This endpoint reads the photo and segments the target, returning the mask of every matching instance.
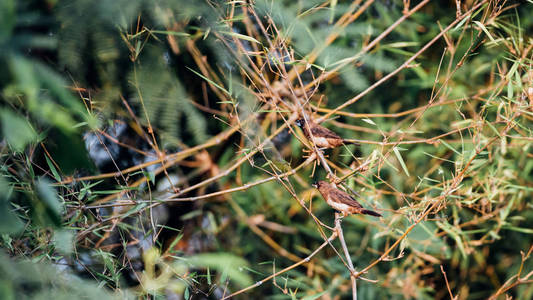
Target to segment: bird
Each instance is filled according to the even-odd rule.
[[[347,193],[338,189],[331,184],[325,181],[319,181],[311,185],[316,188],[317,188],[321,195],[326,200],[327,204],[333,208],[337,211],[342,213],[344,216],[352,214],[365,214],[377,217],[382,217],[382,215],[374,211],[370,210],[364,209],[361,204]]]
[[[344,140],[338,135],[334,132],[322,126],[317,124],[310,120],[306,122],[304,119],[299,119],[294,122],[298,127],[302,128],[303,132],[307,139],[313,142],[317,147],[322,149],[327,148],[335,148],[340,146],[344,144],[357,144],[357,143]]]

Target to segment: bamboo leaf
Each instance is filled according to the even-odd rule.
[[[402,168],[408,177],[409,176],[410,176],[409,172],[405,163],[397,147],[394,147],[393,150],[397,158],[400,163]]]
[[[262,44],[254,38],[246,35],[241,34],[234,32],[220,31],[220,33],[234,37],[240,39],[259,44]]]

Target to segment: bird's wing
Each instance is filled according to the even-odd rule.
[[[312,127],[311,130],[312,135],[316,137],[320,137],[336,139],[341,139],[341,137],[339,136],[334,132],[324,127],[318,125]]]
[[[336,189],[332,189],[331,192],[332,193],[330,196],[339,202],[340,202],[347,205],[358,208],[363,208],[361,204],[348,194],[340,190]]]

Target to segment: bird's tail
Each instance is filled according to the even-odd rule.
[[[343,144],[348,145],[352,144],[355,145],[359,145],[361,144],[355,141],[347,140],[343,140]]]
[[[377,217],[382,217],[382,215],[376,212],[371,210],[364,209],[363,208],[362,213],[365,214]]]

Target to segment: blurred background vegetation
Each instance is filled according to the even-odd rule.
[[[304,1],[257,0],[253,1],[122,0],[108,1],[28,1],[0,0],[0,113],[1,123],[0,232],[0,299],[135,299],[218,299],[234,294],[234,298],[307,299],[346,299],[351,297],[350,273],[340,242],[333,233],[334,212],[309,184],[327,177],[326,161],[343,188],[356,196],[365,207],[379,211],[385,217],[348,216],[341,222],[347,248],[358,274],[356,291],[361,299],[438,299],[533,298],[532,228],[533,154],[533,1],[410,1],[406,0]],[[346,138],[360,143],[325,151],[321,164],[293,121],[304,113]]]

